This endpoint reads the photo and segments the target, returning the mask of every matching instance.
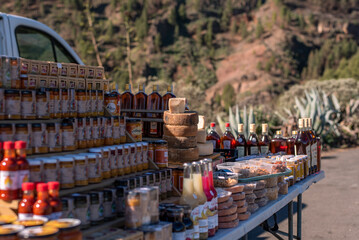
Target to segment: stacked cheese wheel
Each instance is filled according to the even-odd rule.
[[[227,191],[229,191],[233,194],[231,196],[233,199],[234,204],[237,206],[237,216],[239,221],[243,221],[248,219],[249,218],[251,214],[248,210],[248,204],[246,200],[246,195],[244,191],[244,185],[235,185],[235,186],[228,188],[224,189]]]
[[[199,116],[198,130],[197,135],[197,145],[199,149],[199,155],[201,156],[205,156],[213,154],[213,143],[209,142],[206,141],[206,134],[207,136],[205,129],[205,120],[204,116]]]
[[[163,139],[167,141],[168,143],[169,162],[173,163],[184,162],[196,161],[199,157],[199,153],[197,145],[197,132],[198,116],[197,112],[191,111],[184,111],[185,103],[185,99],[181,98],[175,98],[169,100],[169,111],[165,111],[163,119],[165,123],[163,129]]]

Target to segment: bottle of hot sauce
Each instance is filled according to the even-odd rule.
[[[255,124],[250,124],[250,134],[248,138],[247,145],[248,151],[248,155],[254,155],[259,154],[260,150],[259,146],[259,142],[258,137],[256,133],[256,129]]]
[[[37,217],[45,217],[51,220],[52,208],[49,202],[48,187],[49,186],[45,183],[40,183],[36,185],[37,195],[37,199],[33,206],[33,216],[36,220]]]
[[[173,91],[172,86],[168,86],[167,91],[167,93],[163,95],[162,100],[163,111],[164,110],[168,110],[169,108],[169,100],[170,98],[174,98],[176,97],[173,93]]]
[[[162,98],[160,94],[158,92],[158,86],[154,84],[153,88],[153,92],[148,96],[147,103],[147,109],[150,110],[162,110]],[[147,122],[147,136],[152,137],[161,137],[162,133],[161,124],[160,122],[153,122],[149,121],[151,122]],[[150,118],[161,118],[161,114],[157,113],[147,113],[147,117]]]
[[[54,220],[54,219],[58,219],[61,217],[62,213],[62,204],[59,197],[59,189],[60,185],[58,181],[57,183],[56,181],[54,182],[48,182],[49,196],[50,205],[52,209],[51,219]]]
[[[125,92],[121,95],[121,99],[120,103],[121,109],[133,109],[133,99],[134,97],[131,91],[131,86],[130,84],[126,84],[125,87]],[[132,114],[127,112],[122,112],[121,115],[124,116],[132,116]]]
[[[24,141],[16,141],[15,144],[16,156],[16,160],[18,167],[18,174],[19,194],[19,198],[23,197],[22,196],[22,193],[21,188],[22,184],[29,181],[30,172],[29,168],[29,164],[26,158],[26,142]]]
[[[26,182],[22,184],[22,186],[23,196],[21,201],[19,202],[18,211],[18,219],[21,220],[26,219],[24,218],[29,218],[33,217],[33,206],[35,201],[34,192],[35,188],[35,184],[32,182]]]
[[[18,167],[16,159],[16,155],[14,145],[14,143],[10,141],[3,142],[4,155],[3,159],[0,163],[0,199],[7,201],[11,201],[19,198],[18,172]]]
[[[268,134],[268,124],[262,124],[262,134],[261,139],[259,143],[260,147],[260,150],[261,154],[267,154],[269,152],[271,140]]]
[[[213,121],[210,125],[210,131],[207,136],[206,139],[208,141],[209,141],[213,143],[213,148],[216,149],[220,149],[220,141],[221,143],[220,137],[216,130],[216,125]]]
[[[144,88],[142,84],[140,84],[138,93],[135,94],[134,99],[134,109],[144,110],[146,109],[147,99],[147,95],[144,91]],[[139,117],[144,118],[146,114],[144,113],[134,113],[134,117]]]
[[[233,135],[231,131],[230,124],[231,123],[226,123],[225,125],[226,129],[223,135],[220,140],[220,145],[221,149],[234,149],[236,145],[236,141],[234,136]]]

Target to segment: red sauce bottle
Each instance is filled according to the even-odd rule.
[[[33,216],[36,220],[36,217],[45,217],[49,219],[51,219],[52,208],[49,202],[48,187],[49,186],[45,183],[40,183],[36,185],[37,195],[37,199],[33,206]]]
[[[33,215],[33,205],[35,201],[34,194],[35,184],[32,182],[26,182],[22,184],[22,186],[23,196],[21,201],[19,202],[18,211],[18,216],[19,220],[21,220],[27,218],[31,218]]]
[[[29,182],[30,172],[29,168],[29,164],[26,158],[26,142],[24,141],[16,141],[15,144],[16,156],[16,160],[18,167],[18,174],[19,194],[19,198],[23,197],[22,196],[22,193],[21,188],[22,184],[26,182]]]
[[[220,136],[217,132],[216,129],[216,125],[213,121],[210,125],[210,131],[207,135],[206,140],[212,142],[213,144],[213,148],[216,149],[220,149],[220,145],[221,139],[220,141]]]
[[[3,159],[0,164],[0,199],[7,201],[11,201],[19,198],[18,172],[18,166],[17,164],[14,143],[10,141],[3,142],[4,155]]]
[[[255,124],[250,124],[250,134],[248,138],[247,145],[248,151],[248,155],[255,155],[260,153],[260,149],[258,137],[256,133],[256,129]]]
[[[160,94],[158,92],[158,86],[154,84],[153,88],[153,92],[148,96],[147,103],[147,109],[150,110],[162,110],[162,98]],[[145,132],[147,129],[147,136],[149,137],[153,137],[158,138],[162,136],[161,122],[155,122],[149,121],[151,122],[146,122],[147,127],[145,128]],[[147,113],[147,117],[150,118],[161,118],[161,114],[159,113]]]
[[[238,124],[238,131],[237,144],[236,149],[238,158],[239,157],[243,157],[247,155],[247,145],[244,133],[244,125],[242,124]]]
[[[58,219],[61,217],[62,213],[62,204],[59,197],[59,189],[60,185],[59,182],[48,182],[49,195],[51,208],[52,208],[51,220]]]
[[[231,131],[230,124],[231,123],[226,123],[225,125],[226,129],[223,135],[220,140],[220,148],[223,149],[235,149],[236,143],[237,142],[234,136]]]
[[[270,136],[268,134],[268,124],[262,124],[262,135],[259,143],[260,147],[260,150],[261,154],[265,154],[269,153],[271,142]]]
[[[120,102],[121,110],[124,109],[133,109],[133,99],[134,97],[131,91],[131,85],[127,84],[125,86],[125,92],[120,96],[121,100]],[[124,116],[132,116],[132,113],[126,112],[122,112],[121,115]]]

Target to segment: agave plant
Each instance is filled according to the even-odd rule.
[[[244,134],[246,138],[249,136],[249,128],[251,123],[255,123],[255,118],[252,105],[251,107],[250,105],[249,113],[247,115],[247,108],[248,107],[244,106],[242,117],[243,115],[243,119],[241,116],[238,104],[235,107],[235,113],[233,113],[232,108],[229,108],[229,115],[228,117],[232,132],[237,139],[239,133],[237,128],[240,123],[244,124]],[[225,132],[225,122],[222,118],[221,116],[217,115],[217,120],[220,128],[222,132]]]

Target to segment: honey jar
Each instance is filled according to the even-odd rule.
[[[124,167],[125,163],[124,165],[123,150],[124,152],[123,148],[123,145],[116,145],[117,151],[117,158],[118,174],[119,176],[123,176],[125,174],[124,171]]]
[[[142,123],[141,119],[127,119],[126,122],[126,130],[131,137],[137,142],[143,141],[142,140]],[[128,136],[126,136],[126,141],[128,142],[132,142],[132,139]]]
[[[44,91],[37,91],[36,94],[36,117],[39,119],[49,119],[50,116],[49,111],[49,106],[46,92]]]
[[[119,118],[118,116],[114,116],[112,117],[113,125],[113,144],[117,145],[121,143],[120,138],[120,125]]]
[[[75,89],[71,88],[68,89],[69,107],[69,117],[72,118],[76,118],[77,116],[77,108],[76,93]]]
[[[40,182],[44,181],[42,179],[41,168],[42,170],[42,162],[39,160],[35,159],[31,159],[27,161],[29,162],[30,175],[30,182]]]
[[[58,157],[60,164],[60,187],[63,189],[72,188],[75,186],[74,173],[74,158],[70,156],[62,156]]]
[[[90,148],[89,151],[91,153],[101,154],[102,157],[101,162],[102,178],[105,179],[106,179],[111,177],[110,162],[110,158],[109,160],[110,154],[110,153],[109,149],[103,148]]]
[[[126,118],[125,120],[124,116],[119,116],[120,126],[120,142],[121,144],[126,143]]]
[[[50,103],[52,100],[53,110],[50,114],[51,118],[61,118],[62,112],[62,102],[60,100],[60,89],[56,88],[52,88],[54,89],[51,89],[52,93],[50,96]]]
[[[143,170],[147,170],[149,168],[148,157],[148,148],[149,144],[146,142],[142,142],[142,156],[143,166]]]
[[[142,144],[140,141],[139,143],[135,143],[136,147],[136,163],[137,171],[143,171],[142,150]]]
[[[76,154],[71,156],[75,159],[75,167],[74,171],[75,175],[75,185],[78,186],[83,186],[88,185],[88,176],[87,167],[88,161],[87,156],[83,155]]]
[[[115,146],[109,146],[111,147],[107,147],[110,151],[110,165],[111,173],[111,177],[117,177],[119,174],[118,168],[118,164],[117,147]]]
[[[63,121],[61,125],[62,139],[62,151],[72,151],[76,149],[75,141],[74,130],[72,122],[68,121]]]
[[[86,91],[84,90],[77,90],[77,96],[76,94],[77,100],[77,105],[78,117],[86,117],[88,113],[87,112],[87,100]]]
[[[61,152],[62,150],[60,135],[60,129],[57,129],[55,123],[47,123],[48,140],[48,144],[49,152]]]
[[[119,115],[120,110],[119,107],[119,102],[116,94],[114,93],[106,93],[104,97],[104,104],[107,111],[112,115]]]
[[[122,145],[123,147],[123,156],[124,170],[124,174],[130,174],[131,172],[130,161],[129,163],[130,159],[129,157],[130,149],[129,145]]]
[[[32,126],[32,143],[33,153],[36,154],[44,153],[48,153],[48,148],[47,144],[46,133],[45,129],[43,129],[41,123],[33,123]]]
[[[129,144],[128,143],[129,149],[129,161],[130,165],[131,173],[133,173],[137,172],[136,153],[136,145],[133,143]]]
[[[159,140],[155,142],[155,152],[154,157],[155,155],[155,161],[156,165],[160,168],[167,168],[168,166],[168,146],[167,141],[163,140]]]
[[[99,147],[103,144],[101,144],[100,133],[100,128],[98,123],[98,119],[97,117],[93,117],[92,120],[92,137],[94,144],[95,147]]]
[[[23,90],[22,92],[21,90],[21,118],[24,119],[36,119],[36,106],[35,102],[36,96],[34,91],[27,90]]]
[[[58,174],[58,170],[59,170],[58,166],[58,162],[57,158],[46,158],[48,159],[43,159],[43,171],[44,181],[46,182],[55,181],[59,181],[58,177],[57,179]]]
[[[69,113],[69,100],[68,89],[61,89],[60,91],[61,111],[61,117],[64,118],[68,118],[70,114]]]
[[[97,116],[97,94],[96,90],[92,90],[90,91],[91,95],[91,111],[90,109],[91,116]]]
[[[103,116],[104,114],[104,97],[103,90],[97,90],[97,115],[99,116]]]
[[[5,113],[5,117],[8,119],[20,119],[21,117],[21,108],[20,91],[16,90],[5,90]]]
[[[101,168],[102,162],[101,164],[102,155],[99,153],[81,153],[78,155],[83,155],[87,157],[87,163],[88,179],[88,183],[97,183],[101,182],[102,178],[102,166]]]
[[[19,77],[20,75],[20,59],[15,57],[11,57],[10,60],[10,72],[11,84],[11,88],[18,89],[22,88],[21,87],[21,82]]]

